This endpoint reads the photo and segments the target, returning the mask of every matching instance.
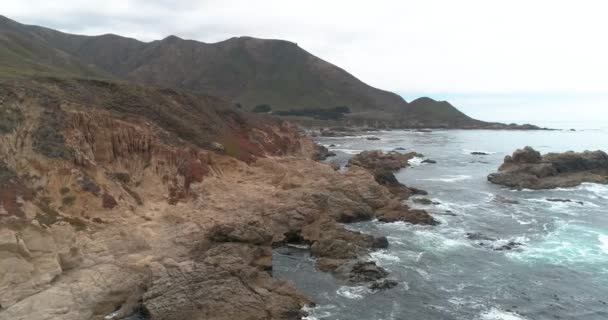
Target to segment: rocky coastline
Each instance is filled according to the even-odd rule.
[[[516,150],[512,155],[506,156],[503,164],[499,167],[498,172],[488,175],[488,182],[518,189],[549,189],[563,187],[574,187],[586,182],[608,184],[608,155],[602,151],[595,151],[554,153],[542,154],[528,146],[524,148]]]
[[[0,111],[18,120],[0,133],[0,270],[9,270],[0,275],[0,319],[62,319],[128,319],[133,315],[158,319],[298,319],[304,316],[302,308],[313,303],[290,283],[272,278],[272,249],[287,244],[304,245],[316,259],[318,270],[331,273],[349,285],[365,285],[374,290],[388,289],[397,284],[386,271],[368,258],[370,252],[390,245],[385,237],[375,237],[346,229],[342,223],[377,219],[382,222],[403,221],[416,224],[436,224],[426,211],[411,209],[401,202],[416,191],[398,183],[391,172],[407,165],[406,155],[376,153],[360,155],[346,170],[336,171],[330,164],[318,162],[320,150],[309,137],[298,135],[296,128],[283,121],[246,118],[219,100],[162,89],[148,89],[95,81],[49,79],[1,86]],[[169,109],[173,117],[156,117]],[[200,123],[212,124],[200,131]]]

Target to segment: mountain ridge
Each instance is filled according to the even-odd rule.
[[[59,59],[41,59],[41,63],[25,63],[24,68],[32,68],[35,72],[55,73],[59,70],[70,76],[97,77],[115,80],[124,80],[142,84],[177,88],[222,97],[248,110],[252,110],[261,105],[268,106],[271,113],[287,114],[291,120],[320,126],[338,124],[399,128],[431,127],[436,128],[455,128],[532,129],[537,127],[508,126],[496,123],[489,123],[473,119],[458,110],[450,104],[428,98],[415,100],[410,103],[397,94],[370,86],[345,70],[309,53],[295,43],[284,40],[262,39],[246,36],[234,37],[215,43],[209,43],[183,39],[172,34],[160,40],[147,42],[112,34],[96,36],[85,36],[66,33],[43,27],[24,25],[4,17],[0,22],[0,39],[7,36],[17,39],[9,42],[28,41],[34,43],[43,56],[59,55],[65,58],[63,62]],[[337,107],[347,107],[348,112],[337,114],[332,122],[325,122],[316,110],[330,110]],[[0,69],[11,70],[10,66],[16,59],[5,59],[5,54],[0,53]]]

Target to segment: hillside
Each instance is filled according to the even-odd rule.
[[[269,40],[244,37],[233,38],[213,44],[181,39],[175,36],[147,43],[115,35],[85,36],[68,34],[42,27],[23,25],[3,17],[0,20],[0,37],[4,43],[0,56],[0,71],[11,74],[63,74],[73,76],[119,79],[139,83],[190,90],[224,98],[249,110],[255,110],[256,106],[268,106],[271,113],[313,125],[344,124],[402,128],[416,127],[473,128],[497,126],[472,119],[460,112],[450,104],[426,98],[409,103],[396,94],[371,87],[345,71],[309,53],[294,43],[280,40]]]

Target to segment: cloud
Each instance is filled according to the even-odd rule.
[[[519,93],[534,92],[608,93],[608,43],[605,39],[608,21],[605,17],[608,7],[605,1],[518,0],[504,1],[475,0],[363,1],[354,0],[264,1],[237,0],[177,1],[111,0],[65,1],[31,0],[3,0],[3,14],[24,23],[39,24],[73,33],[90,34],[114,33],[147,41],[163,38],[170,34],[206,42],[215,42],[234,36],[246,35],[264,38],[278,38],[292,41],[314,54],[347,70],[366,82],[377,87],[402,93],[415,92]]]

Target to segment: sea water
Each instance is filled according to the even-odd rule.
[[[437,226],[418,226],[400,222],[385,224],[374,221],[347,225],[348,228],[372,234],[388,236],[389,249],[373,252],[369,258],[388,270],[400,284],[394,289],[374,292],[363,286],[347,286],[326,273],[316,272],[313,260],[305,249],[278,249],[274,256],[274,276],[292,281],[315,301],[316,307],[308,309],[310,319],[479,319],[483,320],[608,319],[608,185],[584,184],[578,187],[536,191],[530,190],[516,191],[487,182],[486,176],[498,168],[505,156],[517,149],[529,145],[543,153],[602,149],[608,152],[608,131],[606,127],[578,125],[575,130],[536,131],[437,130],[432,132],[398,131],[382,131],[369,134],[381,139],[376,141],[365,140],[365,136],[330,138],[319,138],[318,142],[333,149],[338,155],[333,159],[344,164],[352,155],[363,150],[404,148],[424,154],[425,158],[436,160],[437,164],[424,164],[419,159],[412,161],[412,166],[397,172],[396,177],[406,185],[427,190],[428,198],[440,204],[425,206],[408,202],[409,206],[427,209],[441,224]],[[522,245],[511,250],[495,250],[510,242],[516,242]],[[470,240],[466,233],[478,233],[492,240]],[[569,199],[572,202],[553,202],[546,199]],[[476,150],[488,155],[471,155]]]

